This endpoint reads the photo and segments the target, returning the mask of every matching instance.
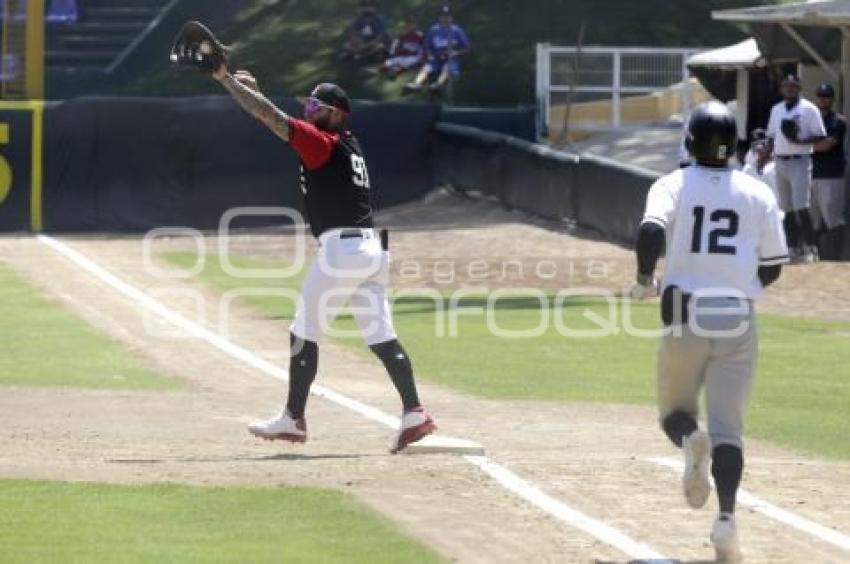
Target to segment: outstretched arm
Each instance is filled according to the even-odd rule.
[[[272,132],[285,141],[290,141],[290,128],[289,123],[290,117],[278,108],[260,92],[254,77],[245,71],[237,71],[236,75],[231,75],[223,64],[218,70],[213,73],[213,77],[224,87],[242,108],[268,127]]]

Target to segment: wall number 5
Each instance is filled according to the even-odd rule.
[[[0,205],[6,200],[10,192],[13,182],[13,176],[12,169],[8,161],[4,155],[0,154]],[[5,123],[0,123],[0,145],[8,145],[10,138],[9,124]]]
[[[352,179],[354,184],[359,187],[368,189],[370,188],[370,184],[368,172],[364,157],[352,153],[351,158],[351,162],[353,171],[353,175]]]

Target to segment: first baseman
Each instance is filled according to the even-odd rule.
[[[340,309],[350,305],[366,343],[383,363],[401,398],[403,409],[400,429],[390,449],[394,453],[432,433],[436,427],[433,419],[420,404],[410,359],[396,337],[385,286],[390,260],[386,242],[374,229],[370,190],[371,183],[366,160],[357,139],[345,126],[351,112],[349,99],[343,89],[333,84],[319,84],[306,100],[303,120],[286,115],[261,93],[253,76],[244,70],[233,75],[228,71],[224,49],[205,27],[191,21],[181,33],[171,55],[178,62],[193,65],[211,73],[240,106],[265,125],[294,150],[301,162],[300,185],[311,230],[319,243],[319,251],[304,280],[296,315],[290,330],[289,394],[284,409],[270,420],[250,424],[249,431],[256,436],[302,443],[308,439],[304,408],[318,367],[318,342]]]
[[[790,259],[783,229],[783,215],[772,190],[765,184],[728,166],[736,146],[736,122],[726,106],[712,101],[697,108],[690,117],[686,144],[696,164],[661,178],[650,188],[637,242],[638,279],[631,296],[642,299],[656,288],[653,272],[666,244],[666,262],[662,284],[662,318],[665,328],[658,356],[658,401],[661,425],[668,438],[685,452],[684,494],[691,508],[704,506],[710,493],[709,466],[716,484],[720,511],[710,535],[720,561],[735,561],[740,555],[734,512],[737,493],[743,470],[743,419],[755,373],[758,339],[753,301],[780,276],[781,266]],[[706,390],[708,433],[701,431],[697,423],[699,398],[702,389]]]

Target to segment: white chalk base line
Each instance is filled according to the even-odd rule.
[[[773,520],[808,534],[832,545],[850,552],[850,537],[836,530],[826,527],[806,518],[797,515],[770,503],[741,488],[738,492],[737,497],[738,504]],[[650,458],[646,461],[675,470],[680,473],[684,473],[684,463],[680,460],[668,458]]]
[[[618,530],[577,510],[545,493],[535,485],[523,479],[505,467],[484,456],[463,456],[465,460],[482,470],[500,485],[561,522],[590,535],[636,560],[656,564],[674,564],[675,560],[665,557],[647,545],[634,540]],[[230,341],[169,308],[143,291],[121,279],[81,253],[53,237],[41,234],[36,236],[37,240],[134,302],[137,306],[158,316],[184,331],[191,336],[204,341],[231,357],[281,381],[288,381],[287,371],[260,357],[253,352]],[[344,407],[370,420],[397,430],[400,423],[399,418],[320,385],[314,385],[310,393]]]

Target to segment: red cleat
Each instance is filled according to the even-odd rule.
[[[421,406],[410,410],[404,413],[401,422],[401,429],[394,439],[390,449],[391,454],[395,454],[401,451],[409,445],[418,441],[430,434],[434,432],[437,428],[435,421]]]

